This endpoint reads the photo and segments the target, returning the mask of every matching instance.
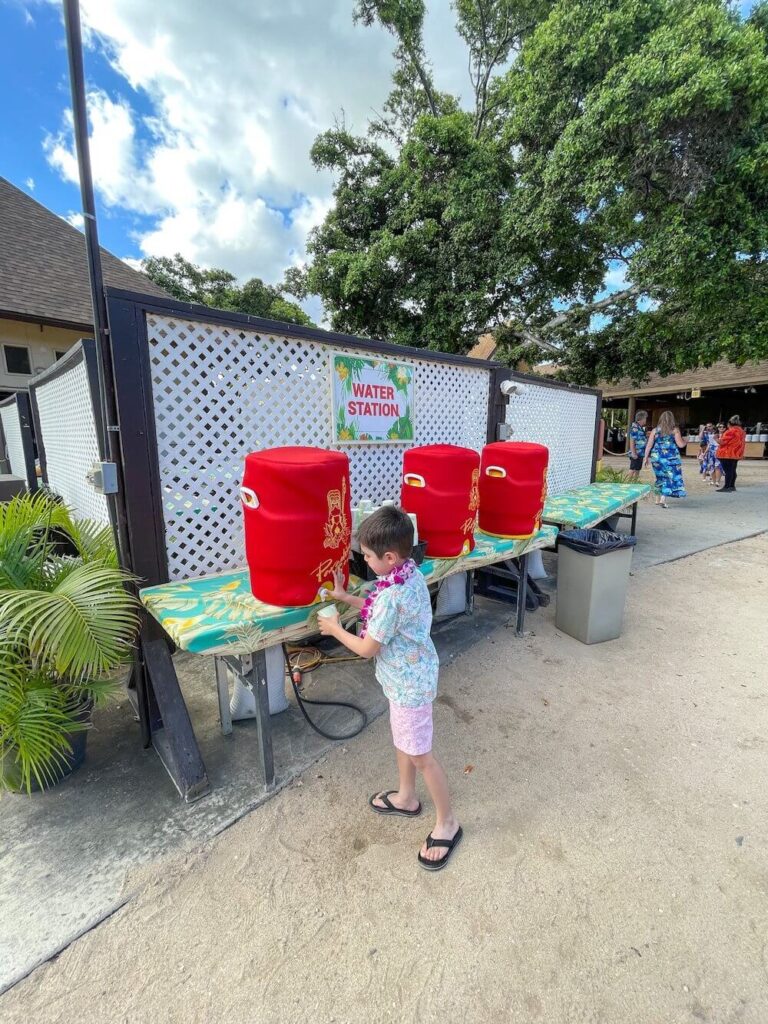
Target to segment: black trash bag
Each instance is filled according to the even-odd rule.
[[[636,536],[620,534],[608,530],[594,529],[574,529],[559,533],[558,542],[581,553],[596,556],[622,549],[636,546]]]

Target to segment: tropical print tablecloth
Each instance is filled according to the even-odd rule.
[[[247,568],[216,575],[146,588],[140,592],[141,601],[181,649],[200,654],[246,654],[283,642],[293,642],[317,634],[316,616],[319,605],[291,608],[271,606],[257,600],[251,593]],[[532,539],[514,541],[497,538],[477,532],[475,550],[469,555],[454,559],[425,559],[420,568],[429,584],[455,573],[472,570],[554,544],[558,531],[555,526],[544,526]],[[346,606],[338,606],[342,621],[352,622],[358,613]],[[354,577],[349,587],[352,592],[362,592],[367,585]]]
[[[623,484],[607,483],[595,483],[571,490],[559,495],[547,498],[542,518],[545,522],[557,524],[561,526],[587,528],[595,525],[610,516],[625,509],[650,492],[650,487],[646,484]]]

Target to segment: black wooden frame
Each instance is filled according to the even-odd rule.
[[[35,436],[30,398],[26,391],[20,391],[0,402],[0,408],[15,405],[19,421],[27,487],[30,493],[36,492],[38,488],[38,483],[35,464]],[[7,441],[4,435],[2,423],[0,419],[0,443],[7,452]]]
[[[595,482],[597,473],[597,465],[602,457],[602,451],[599,450],[600,446],[599,442],[600,436],[600,424],[602,413],[602,391],[596,389],[595,393],[597,396],[594,433],[593,450],[592,461],[591,482]]]
[[[513,371],[496,362],[414,348],[240,314],[119,289],[105,288],[124,485],[124,500],[131,564],[127,566],[141,581],[142,586],[159,585],[169,580],[146,317],[152,314],[217,324],[287,337],[311,340],[332,347],[340,346],[390,355],[411,357],[459,366],[482,368],[489,376],[487,440],[497,440],[499,425],[504,422],[507,399],[500,391],[501,381],[510,378],[559,389],[569,389],[568,385]],[[187,800],[197,799],[211,789],[171,657],[171,642],[154,618],[143,612],[139,648],[141,672],[135,695],[145,746],[153,745],[182,796]],[[265,769],[265,786],[274,786],[274,769]],[[525,594],[527,559],[522,558],[520,567]],[[521,632],[525,601],[518,610],[518,628]],[[256,654],[252,660],[254,667],[262,663]],[[590,389],[578,388],[574,390],[598,394]]]
[[[126,567],[140,580],[140,587],[168,582],[167,558],[163,526],[163,517],[146,324],[143,306],[134,299],[114,298],[107,292],[107,306],[124,489],[124,507],[131,565]],[[154,747],[181,796],[190,803],[211,791],[209,781],[171,657],[171,647],[166,635],[154,618],[142,610],[135,695],[135,708],[139,718],[144,746]]]
[[[132,571],[145,587],[168,582],[168,572],[146,316],[155,314],[181,318],[320,342],[330,348],[340,346],[400,356],[406,355],[454,365],[479,367],[489,373],[490,387],[497,387],[508,371],[496,363],[421,349],[413,349],[296,325],[108,288],[106,297],[124,485],[125,510]],[[170,641],[157,622],[144,612],[139,644],[140,674],[136,688],[136,705],[145,745],[153,745],[182,796],[189,801],[205,794],[210,787],[170,654]],[[495,435],[498,414],[503,419],[504,402],[496,402],[493,412],[489,403],[488,433]],[[274,785],[274,772],[265,772],[265,786]]]

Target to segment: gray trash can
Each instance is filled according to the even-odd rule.
[[[556,628],[586,644],[598,643],[617,638],[621,635],[627,586],[635,537],[603,530],[590,529],[568,531],[560,534],[558,540],[558,569],[556,615]]]

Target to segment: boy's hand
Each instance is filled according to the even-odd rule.
[[[331,616],[318,616],[318,629],[321,635],[328,636],[333,636],[338,632],[340,625],[338,614]]]
[[[347,592],[344,586],[344,576],[342,571],[338,571],[334,573],[334,586],[329,596],[334,600],[339,600],[344,601],[348,597]]]

